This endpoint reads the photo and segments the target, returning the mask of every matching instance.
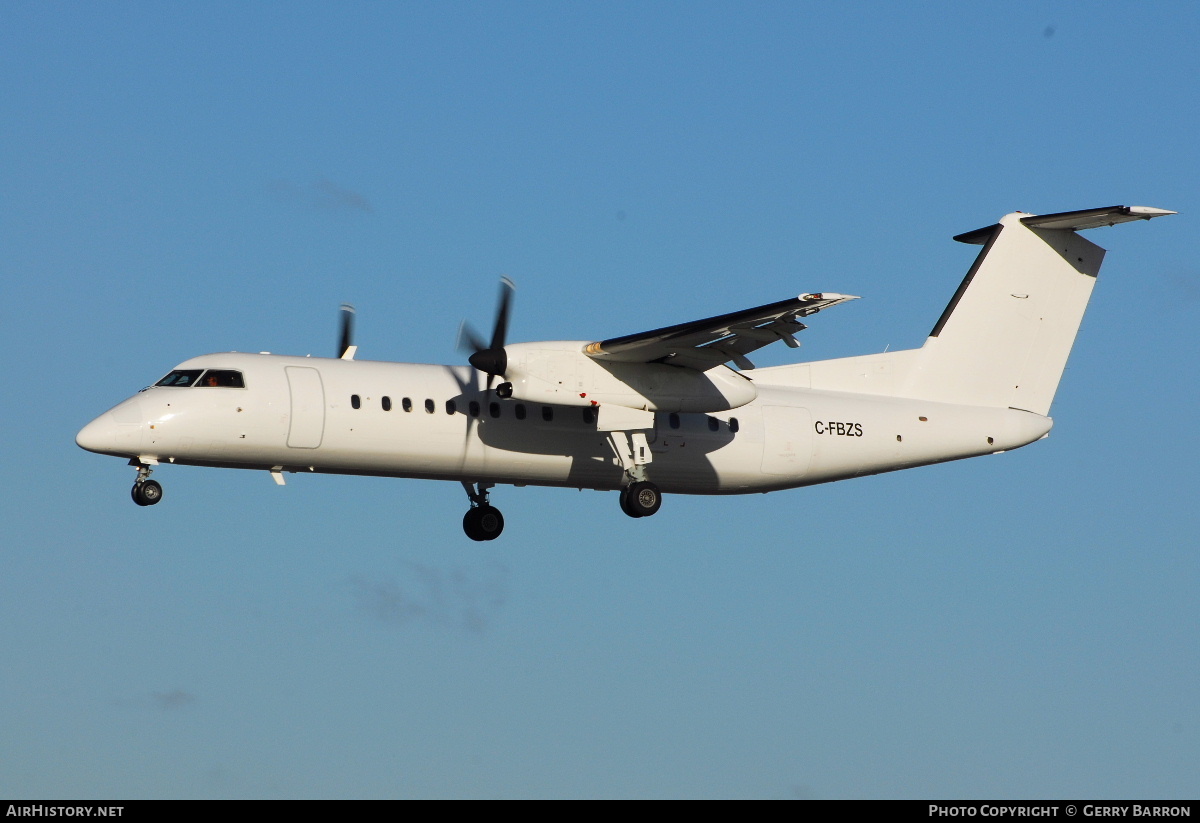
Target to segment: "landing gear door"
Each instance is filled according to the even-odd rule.
[[[325,415],[325,406],[323,386],[319,370],[309,367],[289,367],[285,369],[289,385],[291,409],[287,446],[294,448],[315,449],[322,444]]]

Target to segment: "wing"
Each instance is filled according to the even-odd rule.
[[[797,319],[857,297],[826,292],[817,294],[803,294],[797,297],[758,307],[636,334],[589,343],[583,352],[596,360],[622,362],[657,362],[703,370],[731,361],[743,369],[755,368],[745,355],[778,340],[794,348],[799,346],[793,335],[807,327]]]

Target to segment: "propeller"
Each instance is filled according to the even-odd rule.
[[[476,369],[488,375],[486,389],[491,390],[493,378],[504,375],[508,365],[508,360],[505,345],[513,294],[516,287],[508,277],[501,277],[500,293],[496,317],[490,343],[485,343],[482,337],[465,322],[460,326],[459,348],[472,352],[467,361]]]
[[[357,347],[353,343],[353,330],[355,310],[352,305],[343,303],[340,308],[340,335],[338,347],[338,357],[342,359],[353,359]]]

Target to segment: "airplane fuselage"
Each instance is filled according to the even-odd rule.
[[[356,474],[522,485],[541,485],[613,490],[623,487],[624,472],[606,431],[597,429],[598,408],[542,404],[500,398],[485,389],[473,368],[258,354],[209,354],[181,363],[176,370],[234,370],[243,376],[244,387],[154,386],[126,400],[85,427],[77,440],[85,449],[150,462],[288,472]],[[649,438],[655,483],[666,493],[727,494],[766,492],[1008,450],[1042,438],[1052,426],[1049,418],[1029,412],[771,385],[766,368],[756,380],[757,399],[729,411],[709,414],[657,412]]]

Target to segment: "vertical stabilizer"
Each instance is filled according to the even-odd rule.
[[[1075,232],[1079,230],[1173,213],[1141,207],[1114,207],[1049,215],[1009,214],[994,226],[955,237],[963,242],[985,245],[917,356],[904,393],[947,402],[1021,409],[1043,415],[1048,413],[1106,252]]]
[[[910,388],[914,395],[958,403],[1022,409],[1040,414],[1047,414],[1089,299],[1105,252],[1070,229],[1037,229],[1022,223],[1021,213],[1006,215],[997,226],[955,238],[977,243],[987,231],[983,249],[930,334],[918,360]]]
[[[1106,251],[1080,236],[1076,231],[1176,213],[1156,208],[1117,206],[1045,215],[1009,214],[995,225],[956,236],[960,242],[984,245],[982,250],[921,348],[768,369],[772,381],[804,388],[928,399],[947,403],[1017,409],[1047,415]]]

